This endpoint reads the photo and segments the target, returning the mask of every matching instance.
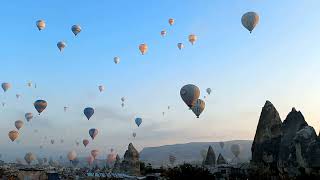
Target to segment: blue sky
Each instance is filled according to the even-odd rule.
[[[1,82],[11,82],[13,87],[6,93],[1,94],[0,98],[7,103],[6,107],[0,109],[1,114],[0,129],[0,143],[4,144],[3,153],[6,157],[22,156],[27,150],[42,155],[48,151],[54,156],[65,155],[67,151],[74,149],[81,155],[86,155],[92,148],[98,148],[105,154],[112,147],[122,154],[131,140],[140,151],[143,147],[197,141],[213,141],[237,139],[253,139],[261,108],[266,100],[270,100],[276,106],[283,120],[293,106],[302,111],[308,123],[318,131],[320,88],[318,81],[320,67],[318,49],[320,27],[317,23],[320,16],[318,9],[320,2],[315,0],[304,2],[296,0],[270,1],[254,0],[220,1],[203,0],[151,1],[61,1],[10,1],[2,2],[0,8],[1,31],[0,58],[2,67],[0,72]],[[193,83],[201,88],[203,97],[206,87],[211,87],[213,91],[212,95],[206,99],[206,109],[198,120],[186,107],[178,94],[182,85]],[[36,113],[32,105],[35,100],[41,98],[47,100],[48,107],[41,116],[37,116],[31,123],[26,123],[21,132],[20,144],[10,143],[6,133],[13,128],[14,120],[23,119],[25,111]],[[240,21],[243,14],[248,11],[256,11],[260,16],[260,22],[252,34],[243,28]],[[76,147],[74,141],[89,138],[88,130],[93,127],[100,129],[98,137],[88,148]],[[93,106],[97,111],[90,121],[86,120],[82,112],[86,106]],[[78,37],[74,37],[70,29],[73,24],[81,24],[82,30]],[[40,19],[45,19],[47,28],[40,32],[36,29],[35,22]],[[142,57],[138,49],[139,43],[147,43],[149,47],[148,53]],[[198,40],[193,47],[187,40],[187,36],[192,33],[198,35]],[[57,50],[56,43],[61,40],[65,41],[67,46],[62,54]],[[59,141],[60,137],[66,139],[64,144],[49,145],[49,138]],[[143,117],[143,125],[137,129],[133,119],[138,116]],[[29,81],[35,82],[39,88],[31,89],[25,85]],[[126,108],[121,109],[121,96],[126,96]],[[180,52],[176,46],[179,41],[187,46]],[[113,62],[114,56],[119,56],[122,60],[117,66]],[[98,87],[102,83],[106,88],[105,92],[99,94]],[[167,29],[167,36],[163,38],[159,34],[162,29]],[[172,17],[176,23],[170,27],[167,20]],[[131,135],[133,131],[137,132],[137,138],[132,140]],[[68,113],[63,112],[64,105],[69,107]],[[39,150],[39,144],[45,144],[44,150]],[[22,95],[20,100],[15,99],[17,93]],[[40,129],[38,134],[33,133],[33,129]],[[48,141],[43,140],[43,136],[48,136]],[[16,153],[9,153],[13,148]],[[167,111],[168,104],[172,108]],[[167,114],[162,117],[163,110]]]

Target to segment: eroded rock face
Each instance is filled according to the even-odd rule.
[[[296,152],[301,155],[301,146],[299,143],[299,139],[301,140],[302,136],[305,136],[302,134],[305,134],[308,128],[300,132],[300,135],[298,135],[298,132],[308,126],[308,125],[303,116],[301,112],[296,110],[295,108],[292,108],[292,110],[287,116],[282,125],[281,130],[281,140],[279,148],[279,155],[278,168],[280,172],[280,173],[285,174],[294,174],[293,173],[289,167],[298,162],[296,162],[297,157],[296,156]],[[297,140],[296,144],[295,140]]]
[[[217,164],[219,165],[223,164],[227,164],[227,163],[224,157],[219,153],[217,160]]]
[[[281,125],[282,123],[278,112],[270,101],[266,101],[261,113],[257,127],[255,137],[251,148],[252,154],[252,162],[256,164],[265,163],[269,164],[277,162],[278,158],[279,146],[281,135]]]
[[[313,168],[318,169],[320,168],[320,138],[318,137],[315,141],[311,142],[308,147],[306,153],[306,161],[308,165],[309,168]]]
[[[203,163],[204,166],[213,167],[215,166],[216,161],[216,157],[213,149],[212,146],[209,146],[206,157]]]
[[[116,157],[115,164],[114,162],[113,172],[120,172],[121,168],[121,163],[119,155],[117,153]]]
[[[127,149],[124,155],[124,159],[121,164],[121,170],[126,173],[130,175],[140,175],[140,167],[139,154],[137,150],[136,150],[132,144],[131,142],[128,146],[128,151]]]

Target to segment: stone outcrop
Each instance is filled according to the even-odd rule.
[[[278,157],[279,146],[281,134],[281,125],[282,123],[278,112],[270,101],[266,101],[261,113],[257,127],[255,136],[251,150],[252,152],[252,162],[257,164],[261,163],[266,164],[273,164],[277,163]]]
[[[210,167],[214,167],[216,162],[216,157],[213,149],[212,146],[209,146],[206,157],[203,163],[204,166]]]
[[[116,157],[115,164],[114,162],[113,172],[120,172],[121,168],[121,163],[119,155],[117,153]]]
[[[227,162],[224,157],[223,157],[221,153],[219,153],[217,160],[217,165],[227,164]]]
[[[262,109],[255,136],[252,146],[252,154],[251,167],[255,175],[273,179],[290,179],[307,175],[310,176],[318,176],[320,168],[320,139],[317,135],[313,127],[309,126],[305,120],[301,112],[293,108],[291,112],[288,115],[282,124],[279,115],[277,111],[271,103],[272,102],[267,101]]]
[[[124,155],[124,158],[121,164],[121,171],[125,172],[126,174],[133,175],[140,175],[140,167],[139,154],[137,150],[136,150],[132,144],[131,142],[128,146],[128,151],[127,149]]]

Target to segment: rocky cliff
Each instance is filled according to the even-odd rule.
[[[132,143],[131,142],[128,146],[128,150],[125,152],[123,161],[121,163],[121,171],[122,171],[130,175],[140,175],[140,167],[139,154],[137,150],[134,147]]]
[[[216,157],[213,149],[212,146],[209,146],[206,157],[203,163],[204,166],[210,167],[214,167],[216,162]]]
[[[257,176],[272,177],[276,177],[280,179],[288,179],[298,177],[304,175],[319,174],[318,169],[320,169],[320,141],[313,127],[309,126],[305,120],[301,112],[293,108],[291,112],[288,115],[282,124],[279,115],[277,111],[271,102],[267,101],[262,109],[257,128],[255,137],[252,146],[252,155],[251,166]]]

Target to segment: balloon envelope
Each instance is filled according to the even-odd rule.
[[[4,91],[5,93],[10,87],[11,89],[11,84],[9,83],[5,83],[7,82],[3,83],[2,84],[2,88]]]
[[[32,162],[32,161],[36,160],[36,157],[33,153],[29,152],[28,154],[27,152],[24,158],[26,162],[30,165]]]
[[[248,12],[244,14],[241,19],[242,25],[251,33],[256,26],[259,22],[259,15],[255,12]]]
[[[193,34],[189,35],[188,39],[189,37],[189,41],[193,46],[194,44],[197,40],[198,39],[196,35],[194,34]]]
[[[16,120],[18,121],[15,121],[15,126],[19,131],[21,127],[22,128],[24,124],[24,122],[20,120]]]
[[[198,119],[200,115],[203,111],[205,107],[205,102],[203,100],[199,99],[198,99],[192,108],[192,110],[197,117]]]
[[[232,146],[231,144],[231,149],[230,147],[231,151],[235,157],[238,157],[240,153],[240,145],[238,144],[233,144]]]
[[[94,109],[90,107],[88,107],[83,110],[85,111],[83,111],[88,120],[89,120],[94,113]]]
[[[19,136],[19,132],[14,130],[13,130],[9,132],[8,135],[12,142],[16,140]]]
[[[71,29],[75,36],[77,36],[77,33],[78,35],[81,31],[81,27],[78,25],[73,25],[71,28]]]
[[[85,147],[89,144],[89,140],[85,139],[83,140],[83,144]]]
[[[142,55],[143,55],[148,51],[148,47],[147,44],[144,43],[139,45],[139,49]]]
[[[57,46],[61,53],[61,51],[64,51],[62,50],[66,47],[66,43],[62,41],[59,41],[57,44]]]
[[[103,85],[99,85],[98,88],[100,92],[104,91],[104,89],[105,89]]]
[[[43,30],[46,26],[46,24],[44,20],[38,20],[37,22],[36,20],[36,25],[39,31]]]
[[[72,161],[77,157],[77,153],[73,150],[69,152],[67,156],[67,158],[71,161]]]
[[[168,21],[170,25],[170,26],[174,24],[175,20],[172,18],[171,17]]]
[[[98,133],[98,130],[94,128],[93,128],[89,130],[89,134],[92,139],[93,141],[94,139]]]
[[[114,57],[114,62],[115,64],[119,64],[120,62],[120,57]]]
[[[28,122],[33,118],[33,114],[31,113],[27,113],[25,114],[25,118]]]
[[[93,157],[95,160],[96,158],[99,154],[99,150],[95,150],[97,149],[91,151],[92,158]]]
[[[192,84],[188,84],[188,85],[183,86],[180,91],[180,95],[183,100],[185,103],[189,108],[193,107],[193,106],[198,98],[199,98],[200,94],[200,89],[196,86]]]
[[[38,100],[34,102],[34,106],[37,111],[38,111],[39,115],[40,115],[40,114],[47,106],[47,102],[44,100]]]
[[[178,43],[177,46],[179,49],[180,50],[184,48],[184,44],[182,43]]]
[[[135,122],[138,127],[140,126],[142,122],[142,118],[137,118],[136,117]]]

